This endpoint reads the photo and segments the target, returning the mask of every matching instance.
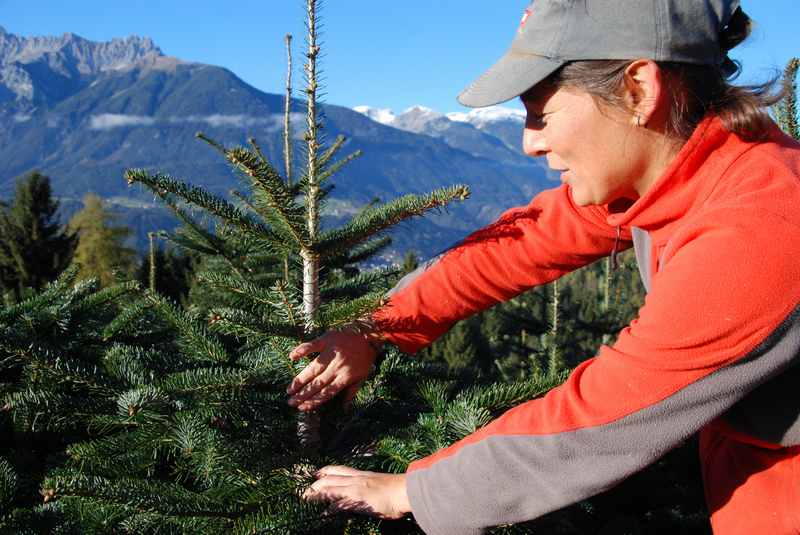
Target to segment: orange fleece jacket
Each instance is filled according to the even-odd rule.
[[[765,142],[746,142],[726,130],[718,118],[706,117],[666,171],[644,196],[622,212],[614,213],[607,207],[577,207],[566,186],[540,193],[527,207],[514,208],[399,284],[387,306],[373,314],[375,322],[390,342],[411,353],[432,342],[455,322],[539,284],[546,283],[634,241],[649,292],[637,318],[621,332],[616,343],[579,365],[564,384],[542,397],[516,407],[482,429],[451,446],[412,464],[407,473],[407,488],[416,520],[428,534],[479,534],[490,526],[531,519],[608,489],[700,431],[704,482],[716,535],[800,532],[800,398],[793,387],[800,378],[800,261],[800,146],[774,127]]]

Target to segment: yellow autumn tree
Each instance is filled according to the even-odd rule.
[[[97,277],[103,286],[113,283],[119,274],[132,275],[137,257],[135,250],[125,245],[125,241],[131,234],[131,230],[124,226],[116,225],[117,216],[106,208],[102,199],[94,193],[88,193],[83,200],[84,207],[72,217],[67,228],[80,238],[72,261],[79,266],[78,278],[83,279],[93,277]]]

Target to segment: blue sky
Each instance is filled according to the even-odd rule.
[[[401,110],[418,103],[443,112],[461,110],[454,97],[506,50],[528,0],[401,0],[328,0],[323,9],[323,63],[326,101],[348,107],[364,104]],[[183,59],[224,66],[255,87],[269,92],[282,93],[285,73],[284,35],[291,32],[295,37],[295,64],[301,64],[304,6],[303,0],[240,0],[233,2],[193,0],[0,0],[0,24],[9,32],[25,36],[74,33],[94,41],[134,35],[150,36],[164,53]],[[743,7],[759,24],[752,38],[733,54],[746,65],[741,81],[758,81],[770,76],[792,56],[800,56],[798,29],[800,0],[743,0]]]

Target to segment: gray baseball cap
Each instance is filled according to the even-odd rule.
[[[486,72],[458,96],[459,102],[468,107],[482,107],[497,104],[519,96],[565,64],[574,60],[648,59],[696,64],[720,64],[726,54],[720,49],[719,35],[739,5],[739,0],[534,0],[524,14],[509,51]]]

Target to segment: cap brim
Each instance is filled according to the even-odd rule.
[[[565,61],[551,59],[547,57],[517,52],[510,50],[479,78],[458,95],[458,101],[465,106],[476,108],[490,106],[507,101],[520,95],[544,79],[563,65]]]

